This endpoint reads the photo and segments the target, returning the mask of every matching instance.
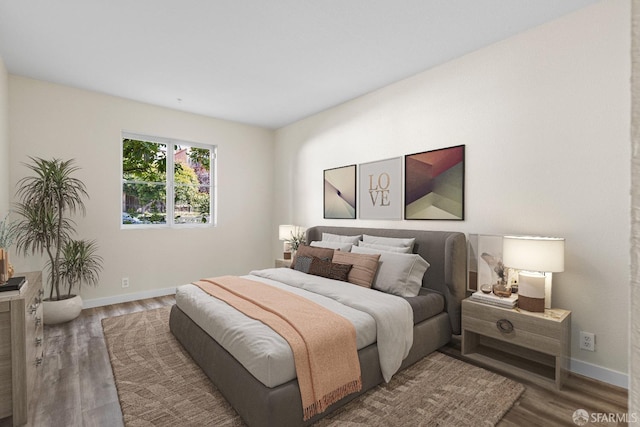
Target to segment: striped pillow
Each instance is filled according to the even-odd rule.
[[[348,275],[348,282],[368,288],[371,288],[378,266],[378,261],[380,257],[380,254],[357,254],[349,252],[335,251],[332,262],[336,263],[345,264],[350,264],[353,266]]]

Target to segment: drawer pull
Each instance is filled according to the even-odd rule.
[[[501,319],[496,322],[496,325],[499,331],[503,333],[509,333],[513,332],[514,328],[513,324],[508,320],[506,319]]]
[[[42,323],[42,319],[40,317],[36,317],[35,319],[35,323],[36,327],[41,325]]]
[[[35,366],[39,366],[42,365],[43,359],[42,357],[36,357],[35,362]]]
[[[42,340],[44,340],[40,337],[36,337],[35,340],[35,346],[38,347],[36,346],[41,346],[42,344]]]

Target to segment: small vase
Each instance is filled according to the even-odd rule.
[[[512,292],[511,293],[511,288],[504,283],[502,283],[498,282],[497,284],[493,285],[493,292],[496,296],[503,297],[510,297]]]
[[[0,248],[0,283],[5,283],[11,278],[13,269],[9,262],[9,256],[8,251],[4,248]]]

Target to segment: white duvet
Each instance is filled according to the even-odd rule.
[[[287,290],[303,296],[348,319],[355,326],[358,350],[377,341],[381,369],[386,382],[396,373],[413,344],[413,314],[409,303],[402,298],[347,283],[310,275],[292,269],[276,268],[254,271],[243,277]],[[274,387],[296,378],[293,354],[286,340],[262,323],[250,318],[193,285],[184,285],[177,288],[176,299],[177,306],[241,363],[251,374],[268,387]]]

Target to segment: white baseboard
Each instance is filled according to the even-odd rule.
[[[569,370],[574,373],[620,387],[628,389],[629,387],[629,379],[627,374],[582,361],[574,359],[570,359],[570,365]]]
[[[139,300],[175,294],[176,290],[175,286],[170,288],[158,289],[136,293],[119,295],[111,297],[99,298],[87,300],[83,300],[83,309],[91,308]]]

